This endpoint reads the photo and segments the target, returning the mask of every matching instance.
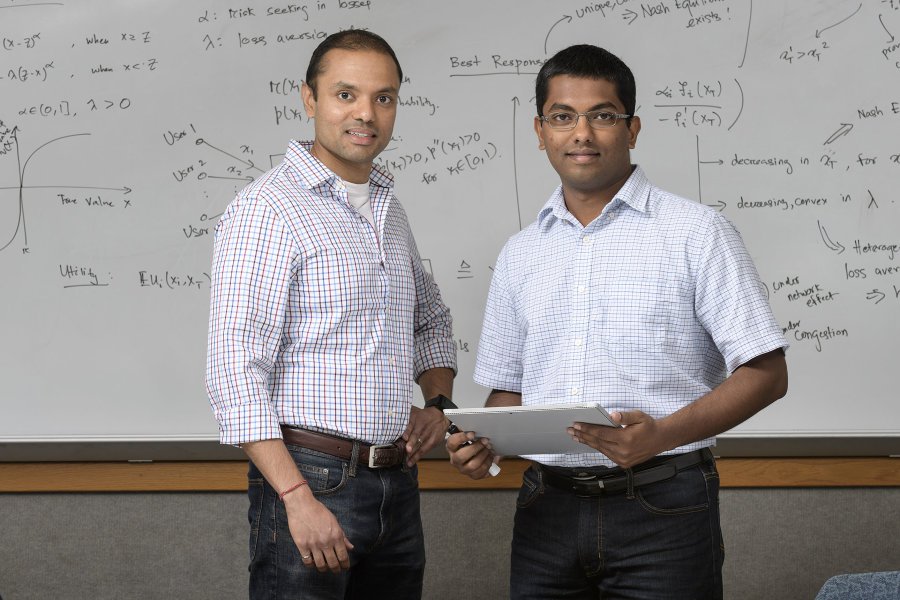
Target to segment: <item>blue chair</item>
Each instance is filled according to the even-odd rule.
[[[816,596],[815,600],[900,600],[900,571],[881,572],[837,575],[828,579]]]

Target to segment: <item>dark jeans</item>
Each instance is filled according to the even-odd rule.
[[[511,599],[667,599],[721,599],[724,551],[718,511],[719,479],[713,460],[679,472],[674,478],[616,494],[585,497],[544,485],[539,469],[533,466],[526,471],[517,501],[511,560]],[[588,472],[603,472],[603,468],[587,468]]]
[[[303,566],[299,552],[289,532],[284,505],[253,463],[249,468],[250,574],[250,596],[251,600],[374,598],[421,599],[425,558],[416,468],[397,467],[377,470],[358,465],[353,475],[349,461],[293,446],[287,446],[318,500],[327,506],[334,514],[354,548],[350,553],[351,569],[340,574],[325,573]]]

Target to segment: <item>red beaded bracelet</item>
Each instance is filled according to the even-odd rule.
[[[279,495],[279,499],[283,501],[284,497],[291,492],[309,483],[305,480],[301,480],[300,482],[290,487],[283,491]]]

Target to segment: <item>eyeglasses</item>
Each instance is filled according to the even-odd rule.
[[[585,116],[591,128],[596,129],[600,129],[612,127],[617,123],[618,119],[627,119],[634,115],[613,113],[603,110],[594,110],[581,113],[577,113],[569,111],[562,111],[552,112],[547,115],[538,117],[543,121],[547,123],[550,128],[561,130],[567,130],[575,128],[578,122],[579,117]]]

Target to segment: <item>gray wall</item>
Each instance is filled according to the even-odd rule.
[[[246,499],[240,493],[144,493],[132,494],[0,494],[0,595],[4,600],[57,599],[234,599],[246,597]],[[840,573],[900,569],[900,488],[825,489],[728,489],[722,491],[721,506],[727,547],[725,574],[727,599],[811,599],[829,576]],[[507,589],[508,552],[515,495],[514,491],[429,491],[422,494],[428,553],[425,599],[505,598]]]

